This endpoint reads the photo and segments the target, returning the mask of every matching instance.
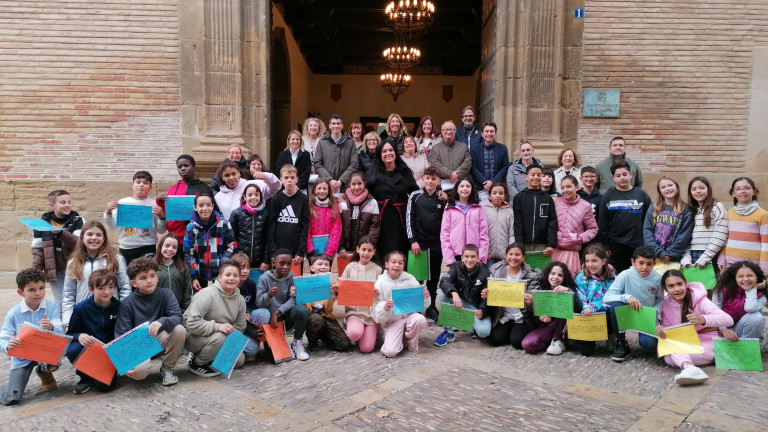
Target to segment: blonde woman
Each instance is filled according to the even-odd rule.
[[[298,189],[306,193],[308,186],[312,165],[309,153],[302,149],[302,134],[297,130],[293,130],[288,133],[286,149],[279,153],[273,169],[278,172],[282,166],[288,164],[296,167],[298,175],[298,180],[297,185]]]

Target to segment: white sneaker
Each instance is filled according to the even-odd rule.
[[[686,368],[682,370],[680,374],[676,375],[674,379],[677,384],[682,386],[686,385],[699,384],[704,382],[709,379],[708,375],[699,368],[691,365]]]
[[[546,353],[550,355],[561,355],[564,351],[564,346],[562,341],[553,339],[549,347],[547,348]]]
[[[298,360],[304,361],[309,359],[309,356],[305,349],[301,340],[295,340],[290,344],[291,349]]]

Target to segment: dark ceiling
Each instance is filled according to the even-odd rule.
[[[382,57],[382,51],[394,43],[395,34],[385,21],[384,9],[389,2],[382,0],[272,0],[279,7],[311,70],[318,74],[380,74],[385,64]],[[435,21],[426,34],[413,41],[413,46],[421,50],[422,59],[413,74],[468,76],[473,74],[480,64],[481,54],[482,0],[432,0],[435,6]]]

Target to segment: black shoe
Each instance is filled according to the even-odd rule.
[[[439,317],[439,313],[436,308],[435,306],[432,306],[428,307],[425,313],[426,318],[429,319],[434,320],[432,321],[437,322]]]
[[[620,363],[624,361],[631,356],[631,351],[629,347],[627,341],[617,341],[616,348],[610,358],[615,362]]]
[[[74,394],[83,394],[88,392],[91,388],[92,380],[85,378],[81,378],[77,384],[75,385],[74,390],[73,389]]]
[[[210,364],[204,365],[196,365],[192,363],[189,370],[190,372],[200,376],[207,377],[213,377],[219,375],[220,373],[211,368]]]
[[[317,340],[313,340],[315,341],[309,341],[308,344],[307,348],[309,352],[313,352],[319,348],[319,341]]]

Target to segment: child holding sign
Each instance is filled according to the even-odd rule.
[[[184,314],[183,318],[187,333],[185,346],[192,355],[189,364],[190,372],[200,376],[209,377],[215,376],[220,373],[210,367],[229,334],[235,331],[244,332],[247,326],[246,315],[246,304],[238,289],[241,270],[240,266],[235,262],[227,261],[221,265],[217,281],[211,286],[204,289],[194,296],[190,307]],[[235,361],[235,368],[242,366],[245,361],[245,355],[256,355],[259,348],[259,342],[249,338],[244,348]]]
[[[616,338],[616,349],[610,358],[615,362],[623,362],[632,354],[627,343],[625,334],[619,332],[615,308],[629,304],[634,311],[639,311],[643,306],[655,307],[657,312],[657,322],[664,294],[660,285],[661,275],[653,269],[656,256],[655,251],[650,246],[641,246],[636,248],[631,259],[632,266],[619,274],[614,282],[604,295],[603,302],[606,306],[610,306],[610,322],[611,328]],[[657,349],[657,338],[641,333],[638,336],[638,343],[643,351],[655,353]]]
[[[214,280],[218,275],[220,263],[229,258],[233,254],[235,243],[235,238],[231,227],[227,220],[219,213],[214,210],[213,196],[202,193],[196,196],[194,200],[194,212],[187,227],[184,239],[184,255],[193,279],[192,284],[193,288],[196,292],[207,286],[209,281]]]
[[[733,325],[733,319],[709,300],[707,296],[707,289],[701,284],[696,282],[688,283],[682,273],[678,270],[668,270],[662,275],[661,282],[663,288],[667,294],[662,303],[661,321],[656,330],[658,337],[663,340],[666,336],[663,328],[688,322],[694,325],[699,339],[704,349],[704,354],[671,354],[664,357],[667,364],[682,369],[681,373],[675,376],[674,380],[679,385],[686,385],[703,383],[709,377],[696,365],[704,365],[712,363],[714,359],[714,338],[718,336],[718,327],[729,327]]]
[[[181,178],[177,183],[170,187],[167,193],[157,198],[156,203],[159,206],[165,211],[165,207],[168,196],[194,196],[200,193],[207,193],[212,195],[213,193],[210,187],[198,179],[196,175],[196,161],[192,155],[182,154],[176,158],[176,165],[178,173]],[[166,224],[168,232],[173,234],[182,239],[189,220],[169,220]],[[190,208],[189,215],[192,213]]]
[[[130,227],[120,227],[118,242],[121,255],[125,258],[127,265],[134,259],[154,253],[159,234],[166,233],[166,223],[164,209],[156,204],[154,199],[149,198],[149,194],[152,188],[153,177],[148,171],[138,171],[133,175],[132,188],[132,195],[117,201],[111,201],[107,203],[107,207],[103,217],[104,224],[112,230],[117,228],[118,214],[118,205],[148,206],[152,208],[152,217],[148,228]]]
[[[332,258],[337,252],[341,238],[342,232],[342,220],[340,216],[338,203],[336,197],[330,193],[331,185],[327,179],[319,179],[314,185],[310,196],[308,205],[309,213],[309,232],[307,244],[307,253],[309,256],[323,254]],[[322,242],[317,239],[325,240]]]
[[[419,287],[418,281],[411,275],[404,271],[406,256],[398,251],[392,251],[385,256],[385,264],[386,272],[379,276],[375,284],[375,288],[378,292],[373,307],[373,315],[374,321],[385,326],[385,336],[381,351],[384,356],[391,358],[396,356],[403,348],[404,341],[409,351],[418,351],[418,338],[427,324],[426,318],[418,312],[412,312],[398,315],[394,314],[394,303],[392,299],[392,291],[398,289]],[[425,288],[423,292],[425,300],[428,303],[429,291]]]
[[[510,342],[515,349],[522,349],[522,340],[535,325],[535,320],[532,315],[531,308],[499,307],[493,319],[493,325],[490,336],[491,345],[500,346]],[[490,267],[490,272],[494,278],[514,282],[522,282],[526,284],[524,297],[530,302],[532,295],[528,292],[530,283],[538,279],[540,274],[538,270],[534,270],[525,262],[525,245],[516,242],[509,245],[506,250],[506,261],[497,263]],[[482,294],[483,298],[487,298],[487,289]]]
[[[724,326],[719,330],[722,336],[732,341],[736,341],[742,338],[758,338],[762,340],[764,335],[765,319],[762,312],[768,298],[765,283],[765,275],[758,265],[749,261],[742,261],[733,265],[722,272],[713,296],[713,302],[724,311],[733,318],[734,327]]]
[[[373,351],[377,337],[378,326],[371,316],[371,306],[345,306],[346,333],[351,342],[358,342],[359,352],[368,353]],[[351,261],[344,270],[340,278],[367,281],[375,281],[382,273],[382,268],[371,260],[376,251],[374,245],[364,235],[358,243],[355,253]]]
[[[603,312],[607,309],[603,303],[604,295],[615,280],[615,273],[613,268],[608,262],[608,254],[605,246],[601,243],[597,242],[587,245],[584,249],[584,268],[575,276],[576,293],[581,304],[581,314],[589,316],[597,312]],[[575,345],[582,356],[590,356],[594,353],[596,345],[594,341],[584,341],[576,340]]]
[[[126,273],[126,264],[124,259],[109,243],[106,229],[100,222],[91,220],[83,225],[78,243],[67,265],[67,273],[64,284],[62,307],[62,322],[67,325],[75,305],[90,296],[88,281],[91,274],[95,271],[105,269],[117,275],[118,284],[116,288],[115,297],[119,300],[125,299],[132,291],[130,281]]]
[[[522,347],[528,354],[534,354],[546,349],[546,353],[550,355],[560,355],[565,351],[564,339],[567,320],[562,318],[555,318],[547,316],[541,316],[535,318],[538,322],[537,327],[529,332],[522,341]],[[567,265],[558,261],[552,261],[544,270],[537,283],[531,283],[532,287],[541,290],[551,290],[558,294],[574,293],[576,286]],[[575,313],[580,310],[581,304],[577,296],[572,295]],[[533,305],[533,299],[529,304]]]
[[[45,278],[43,272],[37,269],[31,268],[20,271],[16,276],[17,292],[23,299],[20,303],[9,310],[5,317],[0,335],[0,352],[7,353],[10,348],[17,348],[22,346],[22,342],[17,337],[24,323],[28,322],[38,325],[43,329],[59,332],[63,332],[60,316],[60,308],[56,303],[45,299]],[[7,388],[0,397],[0,403],[6,406],[19,404],[33,369],[37,366],[37,373],[40,378],[44,390],[53,390],[57,388],[57,384],[52,374],[60,366],[51,364],[44,364],[16,357],[12,357],[10,361],[11,369]]]
[[[76,305],[71,318],[67,333],[72,336],[72,340],[66,352],[67,358],[74,364],[80,353],[86,348],[96,343],[108,343],[114,339],[114,328],[120,305],[120,301],[114,297],[115,289],[117,282],[117,274],[103,269],[92,273],[89,278],[89,289],[91,296]],[[82,372],[77,369],[76,373],[80,379],[74,389],[74,394],[82,394],[88,392],[92,386],[103,392],[111,391],[116,384],[117,374],[113,376],[112,381],[108,384],[103,383]]]
[[[309,315],[307,325],[306,331],[308,342],[308,350],[311,352],[317,349],[320,339],[327,347],[337,351],[346,351],[351,347],[351,343],[341,326],[336,319],[334,313],[334,297],[324,301],[305,304]],[[316,255],[310,259],[310,269],[311,273],[328,273],[331,269],[331,258],[325,255]],[[333,284],[332,288],[335,295],[338,291],[338,284]],[[316,187],[323,180],[318,180],[314,187]]]
[[[466,244],[462,250],[461,261],[455,262],[449,266],[449,270],[440,280],[440,290],[438,294],[438,306],[446,303],[451,304],[455,307],[474,311],[475,316],[472,335],[479,338],[485,338],[490,335],[492,324],[491,316],[496,308],[487,306],[487,299],[482,297],[481,292],[486,289],[490,274],[486,267],[479,264],[479,248],[473,244]],[[434,345],[441,347],[455,339],[453,327],[445,326],[443,332],[436,338]]]
[[[305,305],[296,304],[296,290],[294,284],[294,274],[291,270],[294,257],[288,249],[277,249],[272,257],[272,263],[274,270],[268,271],[261,275],[258,282],[256,303],[259,308],[268,310],[270,314],[270,324],[276,326],[278,321],[284,321],[286,328],[294,327],[294,339],[290,347],[298,360],[308,360],[309,356],[304,348],[302,341],[307,324],[308,314]]]

